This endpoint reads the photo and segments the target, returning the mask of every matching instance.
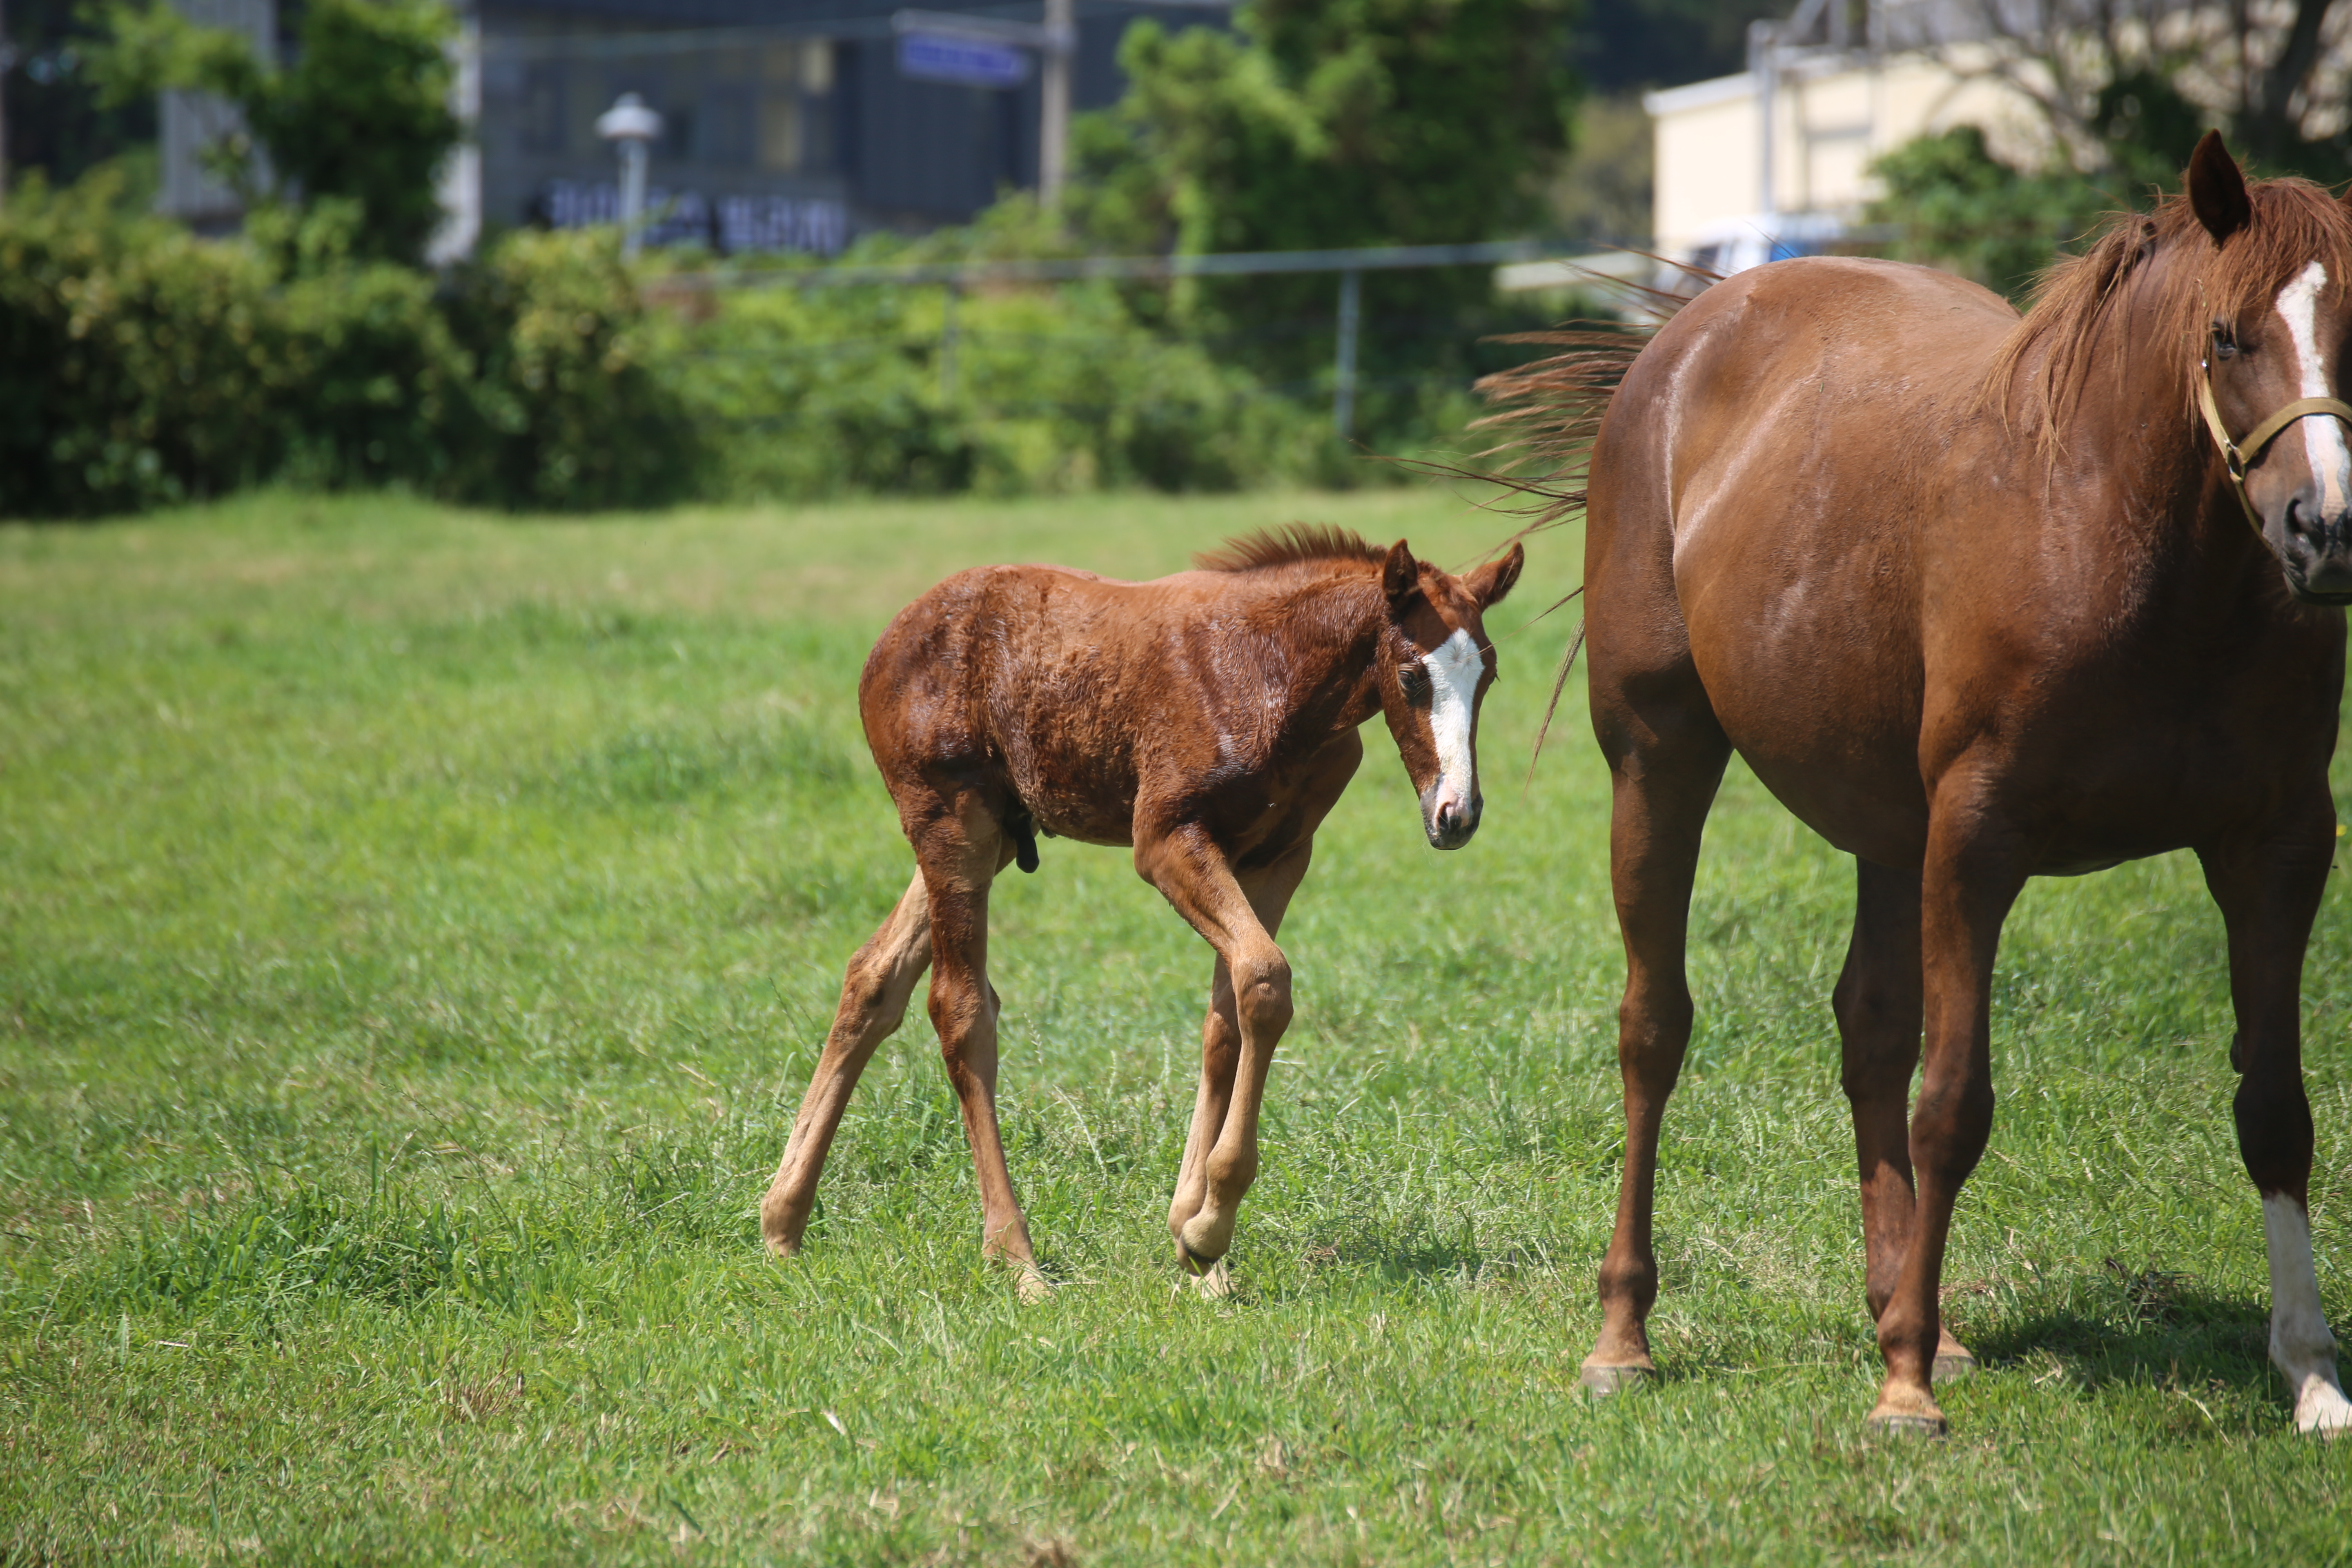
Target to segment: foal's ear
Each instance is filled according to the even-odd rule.
[[[1406,542],[1401,539],[1392,547],[1385,558],[1382,573],[1383,588],[1391,607],[1401,611],[1419,590],[1420,565],[1412,553]]]
[[[1507,555],[1477,567],[1463,578],[1464,587],[1483,610],[1501,602],[1509,593],[1520,576],[1524,563],[1524,549],[1515,542]]]
[[[2252,210],[2242,173],[2226,148],[2219,131],[2208,131],[2194,149],[2184,178],[2193,211],[2219,246],[2251,221]]]

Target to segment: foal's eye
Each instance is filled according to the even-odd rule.
[[[1401,663],[1398,672],[1399,687],[1408,701],[1417,703],[1423,701],[1430,695],[1431,679],[1424,666],[1418,661]]]
[[[2240,351],[2233,329],[2225,323],[2216,322],[2210,327],[2214,356],[2219,359],[2234,358]]]

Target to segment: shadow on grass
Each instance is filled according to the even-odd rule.
[[[2189,1394],[2218,1392],[2262,1407],[2276,1404],[2280,1392],[2267,1358],[2267,1302],[2206,1288],[2185,1277],[2155,1270],[2127,1271],[2111,1261],[2103,1272],[2051,1280],[2043,1288],[2016,1297],[2009,1309],[1962,1336],[1984,1367],[2059,1378],[2084,1392],[2133,1387]]]

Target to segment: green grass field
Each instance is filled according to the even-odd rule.
[[[1828,989],[1842,955],[1852,873],[1736,768],[1714,819],[1693,922],[1700,1025],[1664,1149],[1658,1388],[1595,1406],[1575,1394],[1617,1172],[1613,1012],[1621,966],[1605,884],[1605,784],[1573,689],[1531,788],[1517,780],[1573,611],[1516,630],[1577,578],[1573,541],[1539,540],[1519,596],[1494,617],[1506,676],[1486,710],[1486,826],[1463,853],[1433,854],[1381,727],[1284,931],[1300,1005],[1270,1089],[1265,1172],[1243,1213],[1230,1301],[1182,1290],[1165,1229],[1211,958],[1116,851],[1047,841],[1040,874],[998,884],[992,972],[1004,996],[1006,1136],[1055,1296],[1031,1307],[978,1254],[978,1211],[960,1126],[920,1011],[875,1060],[845,1127],[805,1255],[781,1266],[761,1250],[755,1213],[852,952],[900,891],[912,864],[859,740],[854,685],[866,646],[895,607],[952,568],[1021,558],[1154,575],[1228,531],[1295,520],[1347,523],[1457,564],[1507,529],[1438,490],[1357,495],[898,504],[547,522],[453,514],[399,500],[271,498],[95,528],[0,531],[0,1558],[12,1562],[1291,1563],[2343,1563],[2352,1449],[2300,1440],[2263,1352],[2267,1298],[2258,1205],[2234,1156],[2220,924],[2183,857],[2031,889],[2011,925],[1996,989],[1997,1130],[1957,1224],[1947,1313],[1987,1370],[1943,1391],[1951,1438],[1887,1450],[1860,1441],[1876,1379]],[[2322,917],[2307,982],[2316,1237],[2330,1317],[2352,1319],[2351,923],[2339,896]]]

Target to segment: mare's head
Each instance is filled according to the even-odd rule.
[[[2053,435],[2085,383],[2151,352],[2160,359],[2152,373],[2176,379],[2185,426],[2215,475],[2243,475],[2241,494],[2219,500],[2234,515],[2242,510],[2278,559],[2291,594],[2309,603],[2352,604],[2352,426],[2328,411],[2297,405],[2342,397],[2352,339],[2352,209],[2313,183],[2291,178],[2248,182],[2215,132],[2207,133],[2193,153],[2180,194],[2163,198],[2150,214],[2116,219],[2084,256],[2053,268],[1996,371],[2003,384],[2042,347],[2038,373],[2045,433]],[[2126,335],[2101,347],[2095,331],[2108,317]]]
[[[2272,416],[2305,399],[2336,399],[2352,331],[2352,213],[2315,187],[2278,180],[2249,186],[2217,133],[2208,133],[2195,152],[2186,176],[2188,203],[2212,245],[2214,282],[2206,289],[2205,361],[2221,424],[2241,451],[2245,499],[2294,596],[2320,603],[2352,604],[2352,451],[2346,422],[2322,410],[2292,419],[2261,442]]]
[[[1433,847],[1459,848],[1476,831],[1483,807],[1476,769],[1475,739],[1478,710],[1496,671],[1496,656],[1483,629],[1483,612],[1505,597],[1520,575],[1525,555],[1520,547],[1459,577],[1417,560],[1402,539],[1387,553],[1380,568],[1387,618],[1374,661],[1381,706],[1420,800],[1425,833]]]

